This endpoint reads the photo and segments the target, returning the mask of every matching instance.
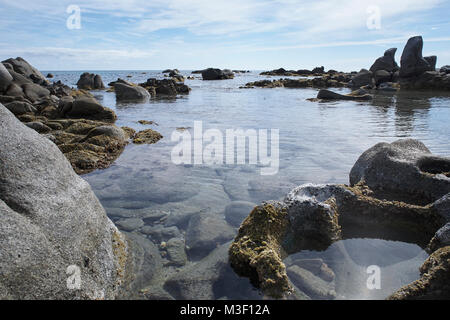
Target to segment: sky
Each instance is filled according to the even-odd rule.
[[[399,63],[406,40],[411,36],[422,35],[424,39],[424,55],[438,55],[438,66],[450,64],[450,0],[249,0],[45,0],[0,0],[0,60],[20,56],[39,69],[48,71],[67,70],[157,70],[171,68],[185,70],[202,69],[208,67],[254,70],[268,70],[283,67],[287,69],[311,69],[317,66],[323,66],[327,69],[349,71],[369,68],[375,59],[381,56],[387,48],[398,47],[396,58]],[[76,24],[76,14],[79,7],[80,25]]]

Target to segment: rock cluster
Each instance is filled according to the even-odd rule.
[[[99,168],[106,168],[120,155],[128,141],[135,132],[127,132],[113,125],[117,118],[114,111],[101,105],[87,90],[74,90],[60,82],[49,83],[42,74],[21,58],[4,60],[0,65],[0,102],[20,120],[55,143],[70,161],[75,171],[80,174],[84,174]],[[101,82],[97,76],[85,73],[81,78],[78,84],[84,87],[98,88]],[[87,84],[89,79],[98,84],[93,83]],[[147,92],[143,87],[143,91]]]
[[[238,235],[229,249],[229,256],[232,267],[239,275],[249,277],[252,282],[270,296],[280,298],[293,291],[294,287],[290,281],[283,260],[285,254],[290,254],[304,250],[324,250],[338,240],[356,238],[374,238],[414,243],[429,251],[430,256],[421,269],[422,278],[392,294],[392,299],[434,299],[445,298],[450,295],[448,255],[450,251],[448,228],[446,224],[450,222],[450,159],[434,156],[420,141],[409,139],[397,141],[391,144],[381,143],[368,150],[358,159],[350,173],[350,185],[304,185],[296,188],[289,193],[282,202],[266,202],[254,209],[240,227]],[[299,278],[299,270],[289,270]]]
[[[243,88],[251,88],[255,87],[268,88],[282,87],[291,88],[327,88],[334,87],[338,88],[342,87],[346,87],[351,79],[351,75],[344,73],[329,73],[313,78],[308,78],[294,79],[284,78],[276,80],[262,80],[254,82],[247,83]]]

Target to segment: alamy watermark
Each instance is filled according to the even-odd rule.
[[[367,28],[370,30],[377,30],[381,29],[381,10],[379,6],[373,5],[368,7],[367,7],[366,11],[368,15],[368,17],[366,21]]]
[[[366,285],[369,290],[380,290],[381,288],[381,269],[379,266],[375,265],[370,265],[372,266],[367,267],[366,271],[369,276],[367,280]]]
[[[209,129],[203,132],[203,125],[202,121],[194,121],[193,137],[189,131],[174,131],[171,136],[172,142],[177,142],[177,145],[172,149],[171,156],[172,162],[177,165],[183,164],[200,165],[218,165],[222,164],[233,165],[261,165],[260,174],[265,176],[277,174],[279,169],[279,129],[271,129],[269,138],[269,129],[226,129],[224,134],[220,129]],[[270,153],[269,150],[269,141],[270,143]]]
[[[69,16],[66,21],[66,26],[69,30],[80,29],[81,29],[81,8],[77,5],[69,5],[66,10],[66,13],[70,15]]]

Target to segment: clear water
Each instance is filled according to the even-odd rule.
[[[113,221],[133,217],[141,218],[160,213],[167,214],[170,218],[160,223],[148,218],[144,221],[150,225],[171,221],[182,231],[186,229],[186,218],[201,211],[223,218],[225,207],[234,201],[246,201],[257,204],[264,200],[282,198],[292,187],[305,183],[348,183],[349,171],[362,152],[379,142],[391,142],[400,138],[411,137],[423,141],[433,153],[450,157],[450,95],[443,93],[388,93],[376,95],[374,101],[362,102],[343,101],[320,103],[305,100],[316,96],[317,89],[238,89],[246,83],[267,78],[253,73],[237,74],[234,80],[202,81],[199,74],[195,80],[186,80],[186,84],[192,88],[191,94],[174,99],[154,99],[147,103],[137,104],[116,104],[114,93],[100,91],[92,92],[104,105],[113,109],[118,115],[117,125],[131,127],[137,130],[152,128],[160,132],[165,138],[153,145],[128,145],[119,159],[108,169],[94,172],[85,176]],[[356,239],[335,244],[324,253],[300,252],[300,256],[319,255],[336,272],[337,299],[381,299],[419,277],[418,268],[427,256],[416,245],[378,240]],[[223,132],[227,129],[280,129],[280,166],[278,174],[273,176],[261,176],[257,165],[222,165],[208,166],[176,165],[172,163],[170,155],[175,143],[170,138],[173,131],[180,127],[193,127],[196,120],[203,121],[204,130],[215,128]],[[163,78],[159,71],[134,72],[130,71],[99,71],[106,85],[119,77],[138,83],[150,77]],[[252,293],[243,297],[241,293],[232,296],[237,282],[244,287],[249,284],[245,278],[221,282],[214,298],[256,298]],[[382,290],[368,291],[363,287],[367,277],[366,268],[370,265],[381,265],[383,277]],[[54,72],[55,80],[60,80],[74,86],[81,72]],[[142,126],[137,120],[153,120],[160,126]],[[344,94],[349,89],[339,89]],[[165,273],[176,272],[175,268]]]

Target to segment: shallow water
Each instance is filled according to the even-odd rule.
[[[348,174],[361,153],[378,142],[390,142],[407,137],[419,139],[435,154],[450,157],[450,95],[442,93],[387,93],[378,95],[370,102],[343,101],[320,103],[305,100],[316,96],[317,89],[238,89],[246,83],[271,77],[258,76],[258,71],[247,74],[237,74],[235,79],[219,81],[185,80],[192,89],[191,94],[174,99],[153,99],[149,102],[140,104],[116,104],[114,93],[100,91],[92,92],[104,105],[113,109],[118,115],[117,125],[131,127],[137,130],[151,128],[160,132],[165,138],[153,145],[128,145],[119,159],[109,169],[96,171],[84,177],[90,184],[111,218],[115,222],[130,218],[140,218],[147,225],[177,226],[184,237],[188,224],[189,218],[201,212],[223,219],[225,208],[236,201],[244,201],[257,204],[263,200],[279,199],[295,186],[305,183],[348,183]],[[380,240],[352,239],[333,245],[324,253],[299,253],[300,257],[318,255],[336,272],[336,291],[338,299],[381,299],[419,277],[418,268],[427,256],[418,246],[397,242],[389,242]],[[193,134],[194,121],[203,121],[203,130],[218,129],[225,133],[225,129],[279,129],[280,160],[278,173],[273,176],[261,176],[259,165],[175,165],[171,160],[171,150],[177,144],[171,141],[171,134],[179,127],[188,127]],[[247,279],[238,279],[227,269],[226,274],[230,281],[219,280],[215,285],[214,298],[254,298],[260,296],[251,290]],[[106,85],[119,77],[138,83],[150,77],[162,78],[161,72],[99,71]],[[363,288],[367,278],[366,267],[379,264],[382,269],[382,289],[369,291]],[[54,72],[55,79],[74,86],[81,72]],[[158,125],[149,126],[139,125],[138,120],[154,120]],[[164,274],[171,274],[175,269],[166,268]],[[243,290],[234,290],[236,285],[242,286]],[[345,94],[349,89],[339,89]]]

